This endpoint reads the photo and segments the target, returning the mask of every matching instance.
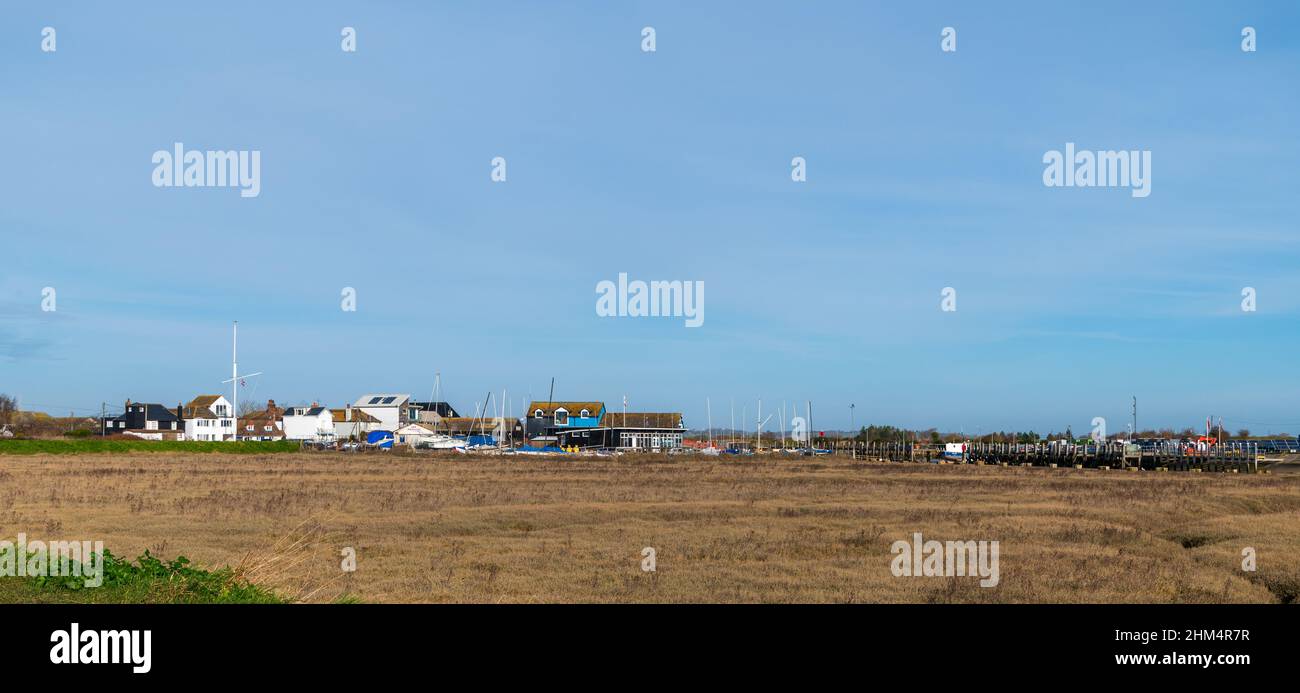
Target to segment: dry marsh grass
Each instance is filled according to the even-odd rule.
[[[1285,602],[1300,598],[1300,477],[870,463],[836,459],[592,458],[427,457],[306,453],[269,455],[135,454],[0,456],[0,537],[100,539],[117,554],[185,555],[201,566],[233,565],[240,574],[301,601],[332,601],[344,595],[375,602]],[[890,573],[890,544],[917,531],[930,540],[999,540],[1001,584],[986,590],[973,578],[897,578]],[[339,570],[343,546],[357,550],[356,573]],[[641,548],[656,548],[657,571],[641,571]],[[1258,571],[1241,571],[1242,549],[1257,550]]]

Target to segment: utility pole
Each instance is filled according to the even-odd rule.
[[[851,403],[849,406],[851,423],[850,429],[852,450],[852,459],[856,460],[856,438],[857,430],[855,424],[855,418],[854,414],[855,404]]]
[[[106,403],[101,401],[101,420],[100,424],[101,434],[101,438],[105,436],[106,420]]]
[[[1137,424],[1137,403],[1136,396],[1132,397],[1133,436],[1131,437],[1135,438],[1138,431]]]

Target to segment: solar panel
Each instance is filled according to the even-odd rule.
[[[394,402],[396,398],[392,396],[384,398],[383,399],[383,404],[390,404]]]
[[[379,403],[382,398],[380,397],[373,397],[369,402],[369,404],[375,404]]]

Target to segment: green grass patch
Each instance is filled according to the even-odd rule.
[[[215,570],[206,570],[193,567],[183,555],[167,562],[153,556],[147,551],[133,562],[118,557],[105,550],[103,558],[104,576],[102,586],[85,587],[85,578],[78,576],[30,577],[0,577],[0,603],[159,604],[271,604],[285,602],[273,592],[241,579],[228,567]]]
[[[122,452],[216,453],[255,454],[295,452],[301,449],[298,441],[160,441],[87,438],[75,439],[0,439],[0,454],[80,454]]]

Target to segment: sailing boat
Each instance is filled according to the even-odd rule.
[[[434,415],[433,430],[434,436],[420,443],[420,447],[427,449],[440,450],[457,450],[463,452],[468,441],[445,434],[439,434],[437,430],[438,423],[441,419],[441,415],[437,411],[437,402],[439,402],[440,388],[440,372],[435,374],[435,382],[432,401],[435,408]]]
[[[706,396],[706,406],[708,414],[708,428],[709,442],[708,447],[700,449],[701,454],[712,456],[718,456],[722,452],[714,445],[713,436],[713,431],[711,415],[711,400]]]

